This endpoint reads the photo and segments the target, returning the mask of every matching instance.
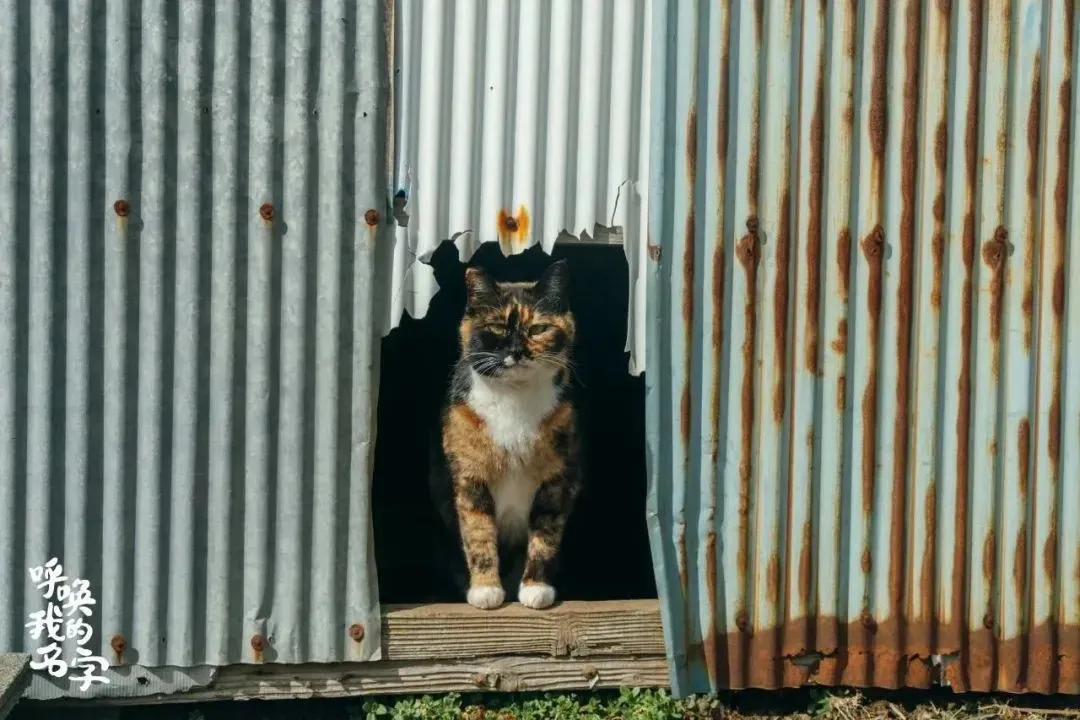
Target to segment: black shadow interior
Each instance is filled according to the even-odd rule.
[[[630,376],[625,348],[628,308],[628,267],[622,246],[559,244],[550,256],[537,246],[520,255],[504,257],[496,243],[484,243],[467,265],[484,266],[498,281],[533,280],[554,260],[567,258],[571,274],[571,304],[578,328],[575,396],[584,437],[586,484],[566,531],[556,585],[563,600],[656,598],[656,590],[648,543],[645,510],[646,499],[644,377]],[[440,289],[422,320],[406,316],[382,343],[377,438],[374,463],[373,516],[380,599],[382,603],[463,602],[463,598],[437,579],[435,543],[446,542],[427,489],[428,444],[438,429],[440,408],[458,349],[457,330],[465,304],[464,270],[455,246],[445,241],[431,260]]]

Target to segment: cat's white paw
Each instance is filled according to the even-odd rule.
[[[472,606],[479,609],[493,609],[497,608],[503,604],[505,597],[505,592],[501,587],[495,586],[474,586],[469,589],[467,595],[467,602]]]
[[[543,609],[549,607],[554,603],[556,594],[554,588],[547,584],[539,583],[521,584],[518,593],[518,600],[523,606],[534,609]]]

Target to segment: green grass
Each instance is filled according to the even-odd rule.
[[[27,720],[38,717],[60,720],[715,720],[761,720],[779,718],[786,720],[1042,720],[1046,718],[1080,720],[1080,698],[961,696],[944,691],[914,691],[870,693],[808,688],[773,692],[747,691],[675,700],[666,691],[635,689],[589,693],[443,695],[370,699],[361,698],[201,703],[197,705],[129,706],[112,708],[61,706],[23,701],[9,720]]]

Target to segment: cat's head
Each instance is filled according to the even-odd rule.
[[[463,355],[477,373],[490,377],[518,378],[545,371],[556,373],[569,370],[571,350],[575,333],[575,323],[569,307],[569,273],[565,259],[549,265],[537,281],[497,283],[481,268],[471,267],[466,270],[467,307],[460,328]]]

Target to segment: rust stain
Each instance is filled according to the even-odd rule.
[[[991,269],[990,294],[990,329],[991,339],[994,345],[992,353],[992,369],[993,377],[997,378],[999,374],[1000,359],[999,346],[1001,330],[1005,279],[1004,265],[1008,254],[1008,234],[1003,226],[998,226],[992,239],[984,243],[982,249],[982,256],[984,263]]]
[[[818,318],[820,307],[820,259],[822,235],[823,170],[824,138],[823,134],[824,80],[822,73],[818,78],[817,89],[810,131],[810,177],[808,231],[806,251],[807,283],[805,334],[805,368],[809,372],[820,377],[822,371],[819,358]]]
[[[259,634],[254,634],[250,639],[250,643],[253,653],[253,658],[255,662],[262,662],[263,658],[263,654],[266,644],[265,638]]]
[[[1057,547],[1058,543],[1056,518],[1052,516],[1050,523],[1050,530],[1044,543],[1042,554],[1043,569],[1047,579],[1051,585],[1056,584],[1057,574],[1057,564],[1058,556]]]
[[[114,213],[121,218],[125,218],[129,216],[130,212],[130,204],[125,199],[117,199],[113,205]]]
[[[925,496],[924,505],[925,509],[924,522],[926,537],[926,544],[920,569],[919,586],[921,590],[921,597],[922,613],[924,617],[934,617],[935,626],[937,621],[937,606],[936,602],[937,588],[937,579],[935,561],[937,554],[937,530],[938,522],[936,512],[936,482],[932,482],[928,487]],[[931,639],[931,646],[936,643]]]
[[[957,450],[955,464],[956,489],[955,524],[957,530],[954,548],[951,584],[954,589],[952,615],[956,621],[944,629],[943,642],[955,644],[966,656],[982,650],[971,642],[971,631],[961,619],[968,616],[967,574],[969,569],[967,525],[968,503],[972,322],[972,276],[974,264],[975,242],[972,199],[976,184],[979,114],[979,83],[973,83],[967,98],[964,142],[965,154],[965,173],[968,196],[962,236],[962,253],[965,270],[961,293],[961,364],[957,387],[958,413],[956,425]],[[982,0],[969,0],[969,11],[972,25],[968,51],[968,65],[973,77],[979,77],[982,51],[982,25],[984,6]],[[960,677],[949,677],[950,683],[956,686],[970,685],[972,676],[969,665],[961,668]]]
[[[689,565],[686,543],[685,525],[677,534],[676,540],[678,557],[678,569],[683,596],[686,596],[688,589],[688,581]],[[689,618],[687,618],[685,627],[686,637],[691,637],[691,631],[689,623]]]
[[[506,250],[513,251],[514,248],[524,247],[527,243],[530,226],[530,216],[525,206],[519,206],[516,216],[504,207],[498,211],[496,221],[497,230],[501,246]]]
[[[872,59],[869,120],[869,136],[872,152],[879,163],[885,151],[888,127],[887,98],[887,79],[888,19],[889,3],[880,2],[874,4],[876,11],[872,49]]]
[[[380,217],[378,211],[374,209],[369,209],[364,213],[365,222],[368,226],[373,227],[379,224]]]
[[[848,300],[850,287],[850,263],[852,248],[852,237],[849,228],[845,227],[840,230],[838,241],[837,254],[838,276],[840,281],[841,293],[841,300],[845,302]]]
[[[717,461],[720,438],[721,390],[721,369],[723,314],[724,274],[725,268],[722,238],[717,238],[717,243],[713,253],[712,266],[712,293],[713,315],[711,334],[711,342],[713,357],[712,383],[710,404],[711,438],[710,456],[713,461]]]
[[[812,576],[812,559],[811,554],[813,545],[811,521],[807,520],[803,526],[798,568],[798,586],[799,600],[803,607],[809,609],[811,604]]]
[[[686,218],[682,273],[682,315],[684,334],[687,349],[692,346],[692,335],[694,315],[694,286],[696,229],[695,206],[692,200],[689,204]],[[680,405],[680,427],[683,446],[685,453],[684,463],[689,463],[691,418],[691,352],[686,352],[684,358],[684,377]],[[693,198],[695,193],[697,144],[696,109],[691,106],[687,120],[686,157],[687,167],[688,197]]]
[[[901,134],[901,210],[899,232],[900,255],[899,282],[897,292],[897,335],[896,342],[897,374],[893,431],[892,503],[888,586],[893,607],[902,607],[906,590],[906,548],[907,534],[906,509],[907,487],[905,481],[907,473],[908,445],[911,341],[913,328],[914,264],[915,246],[917,129],[920,104],[918,79],[921,74],[919,55],[920,35],[920,3],[908,2],[906,14],[906,34],[904,38],[904,55],[903,116]],[[906,635],[902,632],[899,642],[901,648],[907,643]]]
[[[872,510],[876,469],[876,445],[875,441],[877,413],[876,391],[877,375],[877,354],[876,347],[879,331],[882,300],[884,232],[879,224],[863,241],[862,249],[869,267],[868,292],[868,333],[867,342],[870,347],[868,376],[862,398],[862,459],[861,463],[863,496],[862,501],[863,514],[869,516]]]
[[[114,653],[114,665],[119,665],[123,664],[123,655],[127,648],[126,638],[121,634],[115,634],[110,641],[110,646]]]
[[[943,175],[947,167],[948,143],[948,128],[945,120],[940,120],[937,125],[935,135],[934,159],[937,168]]]
[[[764,7],[764,0],[753,0],[754,4],[753,10],[754,14],[754,25],[756,42],[758,47],[761,47],[764,21],[763,19]]]
[[[706,592],[708,597],[710,618],[715,618],[720,609],[717,603],[717,590],[718,586],[717,569],[717,534],[711,530],[706,534],[705,557]],[[719,649],[716,634],[715,620],[710,619],[706,635],[703,639],[703,654],[707,669],[710,677],[717,677],[719,672]]]
[[[365,636],[365,629],[362,623],[353,623],[348,629],[348,634],[351,639],[356,642],[361,642]]]
[[[1028,557],[1027,548],[1027,524],[1022,521],[1016,537],[1013,562],[1013,573],[1014,589],[1016,593],[1014,600],[1018,608],[1024,608],[1024,591],[1027,585],[1027,578]]]
[[[259,215],[264,221],[268,223],[272,222],[275,216],[275,208],[270,202],[264,202],[259,209]]]
[[[837,407],[838,411],[843,412],[846,410],[846,375],[842,373],[838,376],[837,385]]]
[[[986,536],[983,547],[982,562],[982,575],[987,584],[991,584],[994,578],[996,558],[996,536],[995,531],[991,528]]]
[[[739,241],[736,251],[738,259],[744,270],[746,287],[744,309],[744,319],[745,329],[742,347],[743,371],[740,404],[741,414],[740,433],[739,500],[739,542],[737,554],[739,577],[747,577],[749,568],[748,562],[747,533],[749,525],[749,505],[752,476],[752,437],[755,410],[754,387],[754,354],[756,338],[756,282],[759,259],[757,218],[752,217],[747,220],[747,234]]]
[[[837,337],[832,341],[830,345],[834,352],[842,356],[846,354],[846,349],[848,329],[847,318],[841,318],[838,323],[837,333]]]
[[[944,263],[944,233],[939,229],[934,231],[932,238],[932,250],[934,266],[932,275],[931,296],[931,305],[936,310],[940,309],[941,303]]]
[[[752,93],[751,101],[752,107],[750,129],[750,145],[748,161],[747,186],[748,202],[751,214],[757,213],[759,200],[760,172],[759,141],[760,129],[759,120],[759,100],[756,93]]]
[[[769,604],[775,606],[779,602],[780,586],[780,569],[778,555],[771,555],[767,565],[766,572],[767,598]]]
[[[1020,484],[1020,494],[1026,497],[1029,483],[1030,463],[1030,419],[1024,416],[1019,425],[1017,441],[1017,447],[1019,460]]]
[[[1027,126],[1028,165],[1027,184],[1027,194],[1033,201],[1038,195],[1038,161],[1040,148],[1041,114],[1042,91],[1041,86],[1041,57],[1037,52],[1033,62],[1032,96],[1028,111]]]
[[[860,568],[865,575],[869,575],[872,571],[872,555],[869,547],[865,547],[862,552],[860,558]]]
[[[786,407],[786,392],[785,373],[787,342],[787,314],[789,282],[790,224],[790,194],[785,186],[781,199],[780,208],[780,220],[778,225],[776,257],[777,270],[774,287],[774,375],[772,401],[772,417],[775,423],[782,422]]]

